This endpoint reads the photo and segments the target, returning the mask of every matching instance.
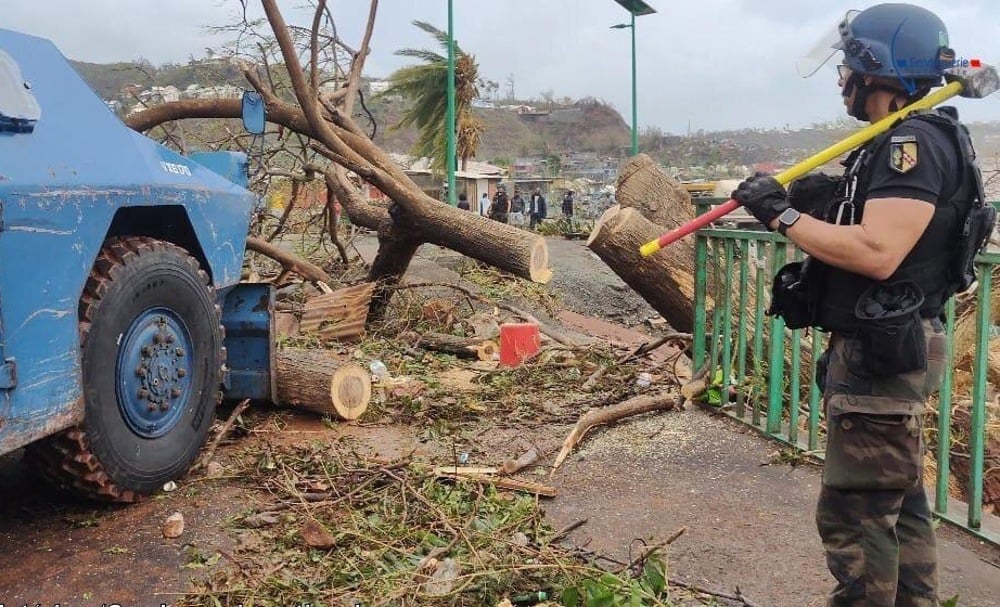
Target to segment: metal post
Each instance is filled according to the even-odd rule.
[[[631,12],[631,48],[632,70],[632,130],[631,153],[634,157],[638,152],[637,109],[636,53],[635,12]]]
[[[456,119],[455,60],[453,26],[453,0],[448,0],[448,58],[446,135],[447,143],[447,155],[446,160],[448,192],[448,203],[454,206],[456,202],[456,182],[455,178],[456,160]]]

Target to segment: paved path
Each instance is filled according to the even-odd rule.
[[[585,518],[588,522],[570,535],[569,540],[622,560],[628,559],[630,539],[642,538],[651,543],[665,538],[682,526],[688,529],[671,547],[669,555],[670,577],[731,593],[738,587],[760,607],[819,607],[832,584],[815,527],[814,511],[819,489],[819,468],[770,463],[781,447],[736,421],[691,408],[632,420],[589,436],[552,479],[560,495],[546,504],[546,512],[554,529]],[[563,293],[566,304],[580,312],[606,314],[617,304],[623,313],[614,318],[634,325],[654,313],[580,242],[549,238],[550,256],[556,273],[551,286]],[[959,594],[961,607],[1000,607],[1000,567],[1000,550],[980,544],[965,533],[944,525],[939,533],[943,598]],[[586,322],[588,332],[614,341],[640,343],[647,337],[638,331],[600,321]],[[425,247],[412,265],[408,279],[423,280],[421,273],[440,274],[440,266],[430,260],[453,254],[434,247]]]

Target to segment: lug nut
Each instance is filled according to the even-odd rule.
[[[187,372],[185,368],[178,368],[176,372],[178,378],[182,378],[186,376]]]
[[[149,391],[144,388],[140,388],[138,391],[137,396],[140,399],[146,399],[149,395]]]
[[[177,357],[182,357],[186,354],[183,348],[178,347],[177,349],[176,347],[175,353]]]
[[[151,412],[156,411],[158,407],[155,403],[151,402],[150,401],[147,405],[147,410]]]
[[[181,396],[182,390],[179,388],[175,387],[171,389],[171,396],[172,398],[176,398]]]
[[[141,366],[136,369],[136,375],[139,377],[146,377],[148,373],[148,369],[144,366]]]
[[[163,401],[159,406],[160,412],[169,410],[171,404],[167,401]]]
[[[174,342],[175,338],[173,334],[169,333],[167,333],[165,339],[166,343],[170,344]]]
[[[153,335],[153,340],[154,344],[160,344],[164,339],[162,332],[158,332]]]

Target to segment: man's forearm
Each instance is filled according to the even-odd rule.
[[[808,254],[832,266],[879,280],[887,278],[895,269],[890,261],[886,259],[886,253],[878,238],[874,238],[863,225],[833,225],[804,214],[792,227],[787,230],[786,236]],[[774,221],[771,227],[777,227]]]

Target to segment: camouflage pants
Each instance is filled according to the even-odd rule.
[[[867,377],[858,340],[834,333],[825,357],[825,400],[827,419],[827,452],[816,518],[829,569],[838,582],[828,601],[828,607],[932,607],[937,605],[937,548],[928,501],[922,483],[922,417],[925,399],[938,388],[944,364],[945,336],[940,322],[924,321],[928,358],[927,369],[888,377]]]

